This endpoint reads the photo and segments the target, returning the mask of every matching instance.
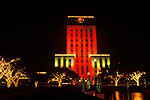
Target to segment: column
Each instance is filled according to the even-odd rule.
[[[105,68],[105,57],[102,57],[102,67]]]
[[[100,59],[97,59],[97,71],[99,72],[101,70],[100,65]]]
[[[69,57],[66,57],[66,68],[69,68]]]
[[[61,65],[61,69],[62,68],[64,64],[63,63],[64,58],[62,57],[60,58],[61,62],[60,60]]]
[[[92,56],[91,59],[92,67],[95,68],[94,58]]]
[[[55,67],[58,67],[58,57],[55,57]]]
[[[72,57],[71,59],[71,68],[73,68],[74,63],[74,59]]]
[[[107,57],[107,63],[109,69],[110,67],[110,57]]]

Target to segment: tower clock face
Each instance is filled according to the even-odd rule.
[[[79,19],[78,17],[78,22],[81,23],[85,22],[84,21],[84,19],[80,17]]]

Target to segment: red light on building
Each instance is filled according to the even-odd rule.
[[[67,28],[67,54],[74,54],[76,55],[75,59],[75,63],[73,69],[76,73],[78,73],[80,77],[85,77],[89,76],[87,75],[88,71],[90,73],[94,73],[89,71],[91,71],[91,60],[89,56],[89,54],[97,54],[97,45],[96,30],[96,26],[92,25],[68,25]]]
[[[110,54],[97,54],[97,43],[96,28],[94,16],[68,16],[67,27],[67,35],[66,48],[67,54],[64,55],[60,54],[55,55],[55,67],[64,67],[66,64],[66,67],[78,73],[81,78],[86,78],[89,76],[92,81],[94,80],[101,70],[102,66],[103,68],[107,67],[110,68]],[[71,62],[71,66],[69,68],[69,62]]]

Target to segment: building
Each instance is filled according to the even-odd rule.
[[[94,16],[68,16],[67,27],[67,31],[66,50],[67,54],[55,54],[55,67],[65,67],[70,69],[78,73],[81,78],[83,77],[86,78],[90,75],[90,79],[94,79],[97,74],[97,73],[101,71],[101,67],[103,67],[105,68],[106,66],[110,68],[110,54],[97,54],[97,40],[96,29],[95,20]]]

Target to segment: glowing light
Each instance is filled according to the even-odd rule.
[[[38,74],[47,74],[47,72],[35,72]]]
[[[64,56],[71,57],[69,56],[73,57],[77,55],[74,54],[55,54],[55,57],[58,57],[56,56],[61,57],[63,56],[66,57]]]
[[[91,56],[96,57],[110,57],[110,54],[89,54],[89,57],[93,57]]]
[[[97,59],[94,59],[94,62],[97,62]]]
[[[120,94],[119,91],[116,91],[115,94],[116,100],[120,100],[120,96],[119,98]]]
[[[94,16],[68,16],[68,18],[94,18]]]
[[[80,17],[78,20],[79,23],[83,23],[84,21],[84,19]]]
[[[135,92],[131,94],[132,100],[144,100],[144,97],[142,93],[135,93]]]

